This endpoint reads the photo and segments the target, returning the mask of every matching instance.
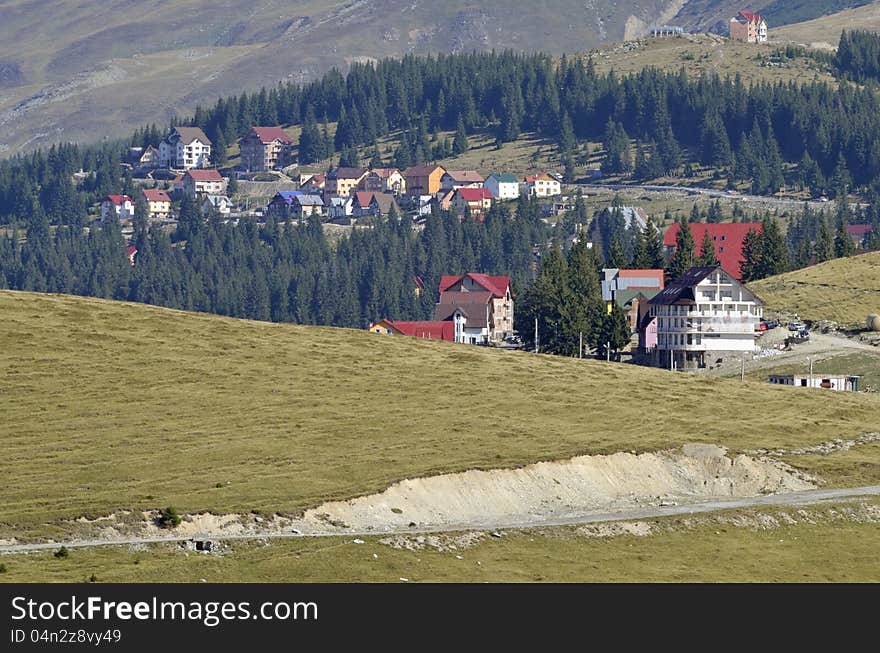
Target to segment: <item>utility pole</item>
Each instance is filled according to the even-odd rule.
[[[809,367],[809,378],[808,385],[811,389],[813,386],[813,364],[812,357],[808,357]]]
[[[744,357],[741,357],[741,382],[744,382]]]
[[[536,355],[539,351],[539,345],[538,336],[539,338],[538,329],[538,319],[536,316],[535,320],[534,341],[534,352]]]
[[[607,362],[610,362],[610,342],[606,342],[606,358]]]
[[[579,359],[583,358],[582,357],[583,351],[583,334],[581,331],[579,334]]]

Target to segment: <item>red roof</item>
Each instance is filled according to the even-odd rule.
[[[374,193],[366,191],[358,191],[354,194],[355,204],[360,207],[365,208],[369,206],[373,198]]]
[[[395,321],[389,323],[394,327],[399,330],[405,335],[422,338],[454,342],[454,332],[455,324],[451,321]]]
[[[487,199],[492,200],[492,195],[486,188],[460,188],[456,191],[462,199],[467,202],[481,202]]]
[[[188,170],[184,176],[189,176],[196,182],[222,182],[223,178],[217,170]]]
[[[114,204],[118,206],[122,205],[126,201],[133,203],[133,200],[129,196],[125,195],[108,195],[104,201],[109,200]]]
[[[639,278],[654,277],[658,279],[662,282],[664,278],[664,271],[661,269],[618,269],[618,276],[624,278],[634,277]]]
[[[288,134],[280,127],[258,127],[256,126],[251,128],[251,133],[255,134],[263,144],[267,144],[277,140],[284,144],[292,144],[292,140]]]
[[[510,285],[510,276],[492,276],[480,273],[468,273],[464,275],[446,275],[442,276],[439,289],[440,294],[445,292],[451,287],[463,280],[466,277],[470,277],[479,285],[492,293],[494,297],[504,297],[506,292]]]
[[[144,189],[142,192],[145,199],[149,202],[170,202],[171,200],[166,191],[161,189]]]
[[[750,230],[761,231],[762,227],[761,223],[689,223],[696,246],[694,251],[698,257],[701,253],[701,246],[704,236],[707,231],[715,246],[716,255],[723,269],[737,279],[741,281],[741,271],[743,239]],[[680,228],[680,223],[674,223],[665,233],[663,243],[665,247],[674,248],[676,244],[676,237]]]
[[[748,21],[754,23],[760,23],[762,19],[762,15],[747,11],[741,11],[740,14]]]
[[[846,230],[848,234],[852,237],[858,236],[859,237],[863,237],[868,234],[872,232],[872,224],[851,224],[846,226]]]

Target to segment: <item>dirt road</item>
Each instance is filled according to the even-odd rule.
[[[480,520],[447,525],[441,528],[420,529],[416,528],[400,528],[386,531],[364,530],[351,530],[328,532],[298,532],[234,535],[204,533],[194,536],[166,536],[103,540],[89,540],[0,546],[0,555],[59,549],[62,545],[69,549],[127,545],[143,545],[189,541],[194,539],[220,541],[309,537],[343,537],[400,534],[411,534],[479,530],[523,529],[573,525],[706,513],[722,510],[770,506],[792,506],[852,500],[862,497],[880,496],[880,485],[852,488],[811,490],[763,496],[714,500],[688,504],[641,508],[601,514],[574,514],[544,518],[538,516],[521,519]]]

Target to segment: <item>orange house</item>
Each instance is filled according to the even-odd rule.
[[[428,164],[411,167],[404,172],[407,194],[412,196],[427,195],[433,195],[440,191],[442,187],[442,177],[447,171],[441,166],[434,164]]]

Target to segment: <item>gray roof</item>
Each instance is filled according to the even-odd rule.
[[[293,201],[300,204],[302,207],[307,205],[314,206],[319,205],[324,206],[324,201],[320,196],[316,195],[298,195],[293,197]]]
[[[450,319],[458,309],[466,316],[466,328],[484,328],[488,326],[488,312],[486,304],[482,303],[466,304],[439,304],[435,306],[434,321],[444,321]]]
[[[703,266],[693,267],[686,271],[682,276],[675,280],[662,291],[649,300],[650,305],[669,305],[679,303],[694,303],[694,295],[693,288],[717,269],[721,268],[720,264],[712,266]]]

